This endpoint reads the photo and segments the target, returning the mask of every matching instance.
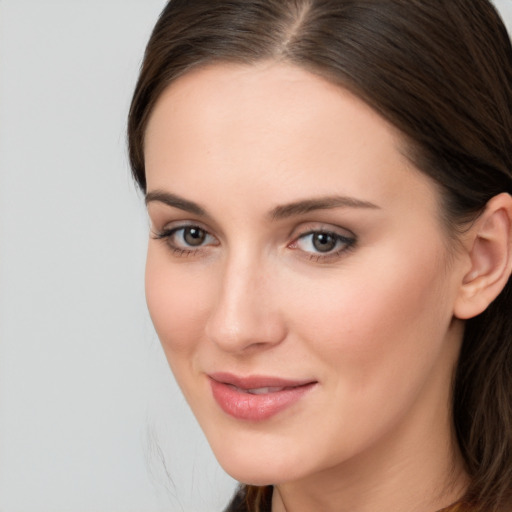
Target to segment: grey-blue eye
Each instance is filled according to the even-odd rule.
[[[341,250],[354,244],[355,239],[335,233],[327,231],[313,231],[305,234],[299,237],[295,243],[297,248],[308,253],[325,254]]]
[[[216,239],[204,229],[197,226],[192,225],[166,229],[159,233],[154,234],[156,239],[165,240],[170,247],[177,250],[192,250],[200,248],[207,245],[217,245]]]

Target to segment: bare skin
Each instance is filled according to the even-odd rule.
[[[467,277],[475,268],[469,251],[454,249],[439,215],[439,189],[407,160],[399,133],[354,95],[294,66],[266,62],[258,66],[217,65],[187,73],[165,91],[154,110],[146,135],[147,202],[153,236],[149,241],[146,280],[148,308],[173,372],[223,468],[237,480],[258,485],[274,484],[272,512],[433,512],[452,503],[465,491],[467,479],[453,433],[450,408],[451,381],[461,343],[464,318],[473,314],[467,292]],[[255,410],[249,420],[226,412],[212,394],[212,377],[220,372],[244,378],[262,376],[310,383],[307,393],[287,407],[263,419]],[[474,239],[464,241],[473,248]]]

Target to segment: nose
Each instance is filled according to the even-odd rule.
[[[248,257],[242,258],[237,261],[233,259],[226,261],[222,272],[218,277],[215,299],[206,326],[206,336],[222,350],[231,353],[244,353],[250,349],[265,349],[279,344],[286,336],[286,325],[278,303],[277,294],[277,283],[270,269],[257,260],[250,261]]]

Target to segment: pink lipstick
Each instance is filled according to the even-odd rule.
[[[309,391],[316,385],[316,381],[294,381],[271,377],[259,376],[239,377],[226,373],[217,373],[209,375],[213,396],[223,411],[237,419],[252,421],[263,421],[273,416],[292,405],[301,399],[303,395]]]

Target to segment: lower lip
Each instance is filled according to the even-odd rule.
[[[287,388],[280,391],[256,395],[245,392],[230,385],[210,379],[211,389],[215,399],[224,412],[237,419],[256,422],[268,419],[296,403],[309,391],[315,386],[315,382],[295,387]]]

